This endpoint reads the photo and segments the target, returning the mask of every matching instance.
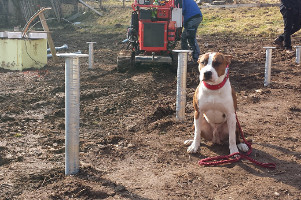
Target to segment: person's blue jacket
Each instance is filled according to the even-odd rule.
[[[184,19],[184,28],[186,23],[191,17],[198,15],[199,13],[202,16],[201,10],[200,9],[194,0],[183,0],[182,5],[182,12]]]

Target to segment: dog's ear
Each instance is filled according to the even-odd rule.
[[[230,64],[233,57],[234,56],[229,55],[225,55],[225,58],[228,65]]]
[[[204,53],[203,55],[199,55],[197,62],[199,65],[201,61],[201,59],[202,57],[206,55]]]
[[[203,57],[208,56],[208,58],[210,53],[204,53],[206,54],[199,55],[199,57],[197,61],[198,64],[201,64],[201,60]]]

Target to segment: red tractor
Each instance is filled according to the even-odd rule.
[[[177,58],[173,56],[172,51],[176,46],[177,42],[180,40],[182,31],[182,0],[135,0],[132,6],[133,10],[131,18],[131,24],[127,31],[127,39],[122,42],[127,43],[126,49],[120,52],[117,58],[117,69],[120,71],[125,71],[130,67],[135,65],[135,63],[148,62],[154,62],[173,63],[171,62]]]

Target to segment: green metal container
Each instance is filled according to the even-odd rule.
[[[38,69],[44,67],[47,63],[47,39],[43,38],[38,39],[28,38],[30,39],[20,38],[0,38],[0,67],[5,69],[22,71],[23,69],[34,68]]]

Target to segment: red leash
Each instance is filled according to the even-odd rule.
[[[241,127],[237,117],[237,115],[236,114],[236,119],[239,129],[240,132],[244,142],[249,147],[249,151],[245,153],[239,153],[241,152],[231,154],[229,155],[212,157],[200,160],[198,163],[200,164],[198,165],[212,166],[216,166],[216,165],[232,163],[237,162],[242,159],[246,159],[250,161],[255,164],[265,168],[269,168],[273,169],[277,167],[276,166],[274,163],[263,163],[255,160],[249,157],[249,156],[252,152],[252,150],[251,143],[247,142],[244,136],[244,134]],[[236,155],[238,155],[237,157],[233,157]]]

